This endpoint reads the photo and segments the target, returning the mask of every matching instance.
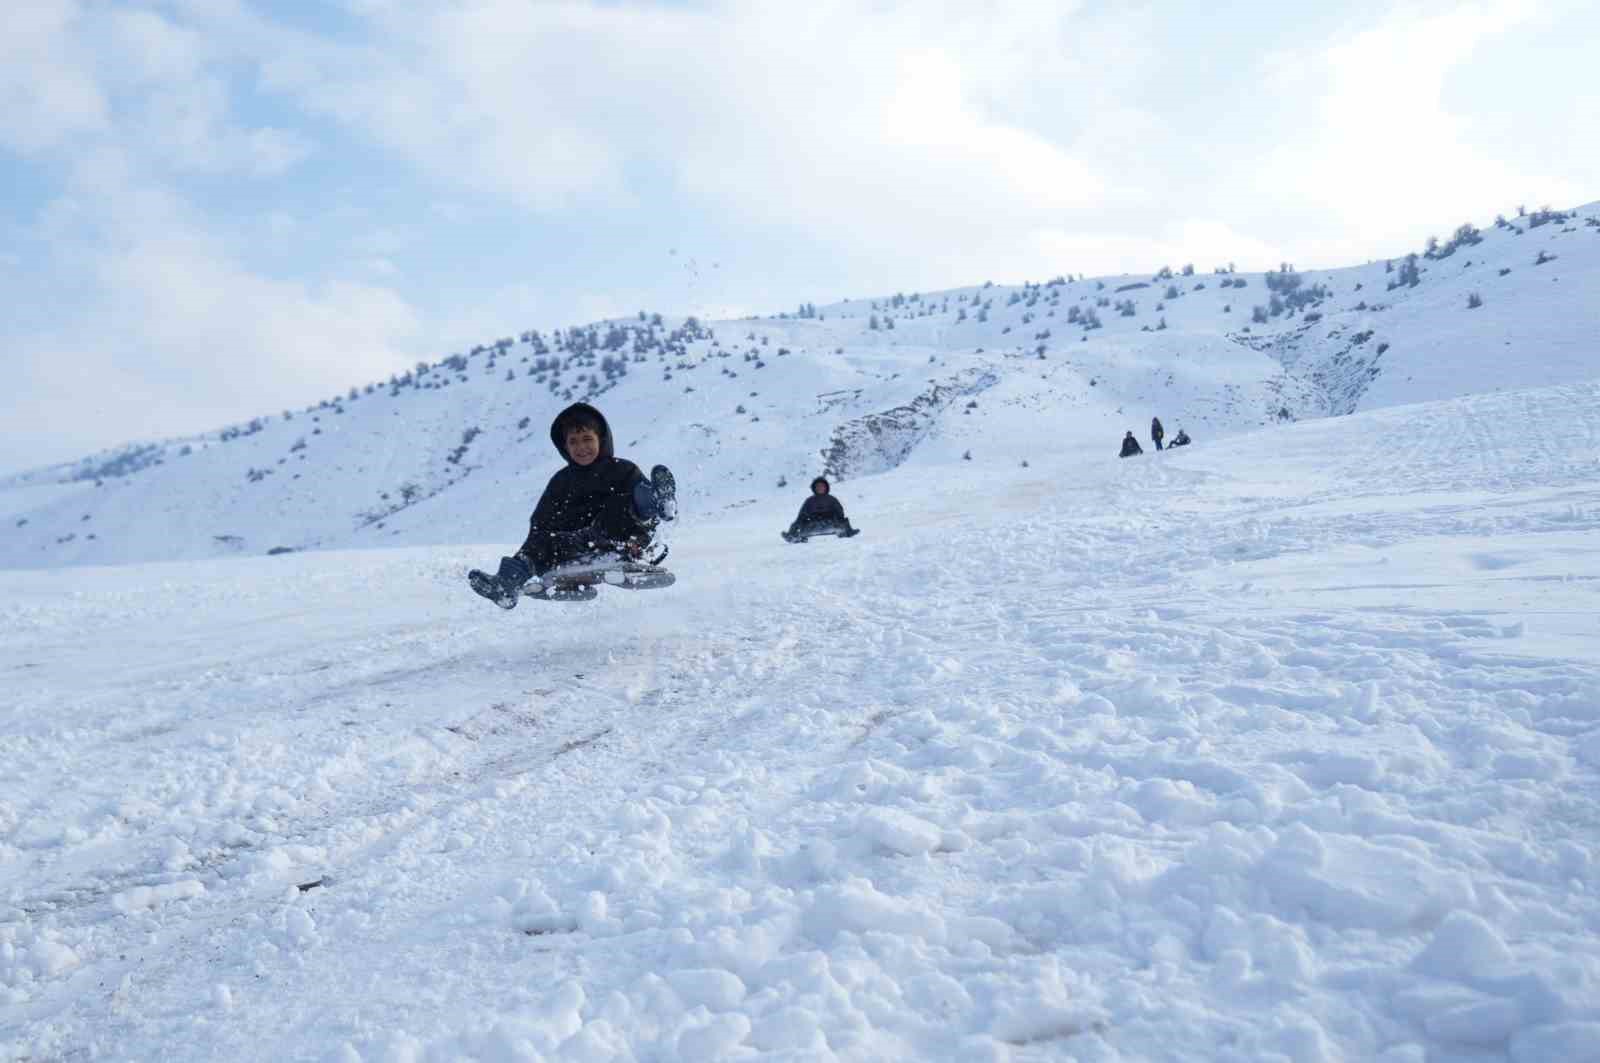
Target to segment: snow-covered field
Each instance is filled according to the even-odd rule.
[[[1237,1060],[1569,1063],[1600,1058],[1600,383],[1571,383],[1291,425],[1125,461],[1064,447],[1008,464],[926,460],[839,486],[860,538],[789,546],[776,536],[800,500],[687,510],[672,535],[675,588],[501,612],[465,591],[464,568],[493,561],[521,529],[478,547],[412,547],[189,562],[0,572],[0,1050],[6,1059],[337,1060]]]

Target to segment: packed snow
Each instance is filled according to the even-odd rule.
[[[439,1061],[978,1060],[1582,1061],[1600,1059],[1600,385],[1575,381],[1205,437],[1186,449],[1117,460],[1116,433],[1044,445],[1049,410],[981,400],[972,442],[938,429],[902,464],[836,485],[860,537],[790,545],[778,539],[804,492],[715,488],[716,462],[683,463],[684,509],[670,536],[675,587],[501,611],[468,593],[462,575],[513,545],[555,454],[530,450],[523,477],[470,497],[457,545],[328,550],[258,557],[0,570],[0,734],[0,1042],[6,1059]],[[618,452],[647,464],[668,448],[626,445],[648,429],[621,403]],[[448,504],[421,513],[440,542],[457,535]]]

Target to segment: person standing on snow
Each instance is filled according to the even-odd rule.
[[[1161,452],[1164,436],[1164,429],[1158,417],[1152,417],[1150,433],[1156,450]]]
[[[674,476],[663,464],[655,466],[648,481],[634,463],[614,456],[612,431],[598,408],[579,402],[563,410],[551,424],[550,440],[567,464],[551,478],[530,518],[528,537],[513,556],[502,558],[496,575],[472,569],[468,579],[474,591],[505,609],[513,608],[524,585],[535,575],[543,575],[559,565],[600,559],[637,560],[649,545],[657,522],[676,518],[676,488]]]

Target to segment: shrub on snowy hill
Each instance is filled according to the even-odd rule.
[[[114,452],[108,456],[100,456],[84,459],[68,471],[62,478],[64,482],[87,481],[99,481],[104,479],[128,476],[142,469],[163,463],[165,459],[165,448],[158,444],[135,444]]]
[[[1390,281],[1387,287],[1391,291],[1401,287],[1416,287],[1420,282],[1420,269],[1417,263],[1417,255],[1413,253],[1407,255],[1395,279]]]
[[[1435,237],[1429,237],[1425,257],[1442,260],[1449,257],[1462,247],[1481,243],[1483,238],[1479,229],[1468,222],[1458,227],[1449,242],[1441,246]]]
[[[1301,286],[1302,279],[1291,264],[1283,262],[1277,272],[1269,271],[1264,276],[1264,282],[1269,291],[1286,294],[1292,292]]]
[[[1564,212],[1553,210],[1547,205],[1533,213],[1528,219],[1528,228],[1537,228],[1550,223],[1563,223],[1573,216]]]

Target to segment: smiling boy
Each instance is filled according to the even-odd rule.
[[[650,543],[657,522],[676,518],[675,479],[665,466],[657,465],[648,480],[634,463],[614,456],[612,433],[603,415],[595,407],[579,402],[562,411],[551,424],[550,440],[567,463],[550,480],[530,519],[530,530],[521,548],[511,557],[503,558],[495,576],[474,569],[468,576],[474,591],[505,609],[513,608],[524,584],[534,575],[542,575],[558,565],[607,557],[636,559]]]

